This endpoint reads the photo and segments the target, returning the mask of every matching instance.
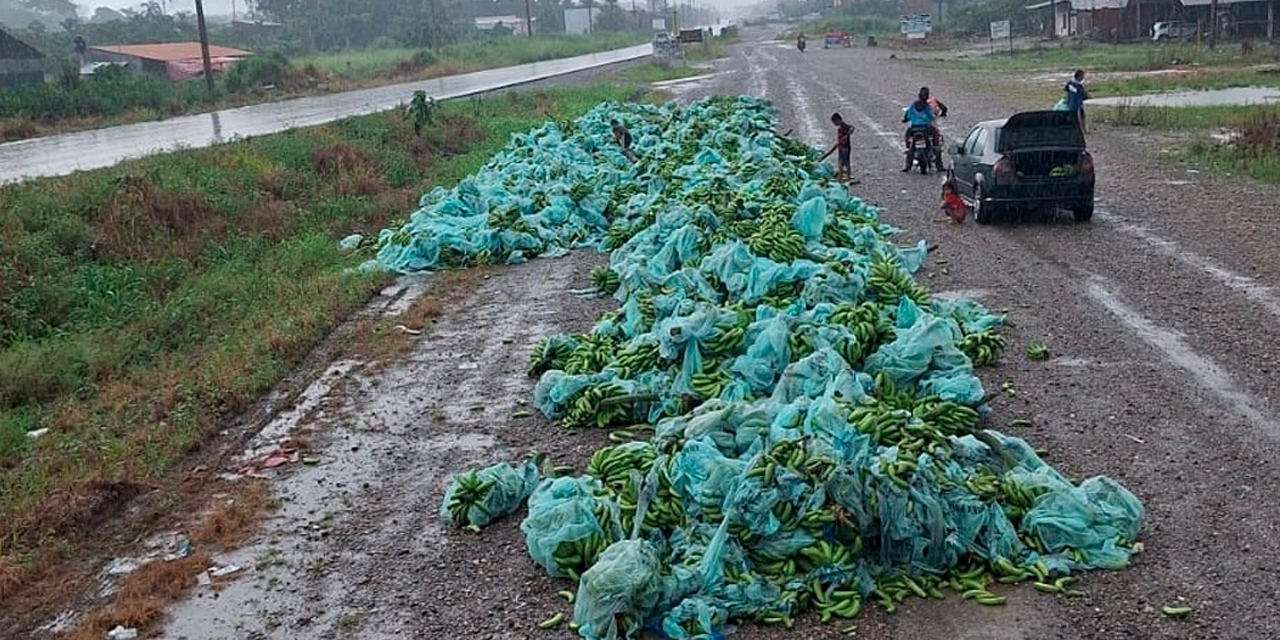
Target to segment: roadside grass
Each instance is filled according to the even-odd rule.
[[[1234,129],[1246,126],[1261,116],[1276,113],[1276,107],[1262,105],[1240,106],[1173,107],[1140,105],[1121,105],[1117,106],[1089,106],[1085,109],[1090,120],[1121,126],[1133,126],[1164,130],[1201,130]]]
[[[1172,157],[1186,164],[1208,171],[1247,176],[1268,184],[1280,184],[1280,108],[1273,105],[1249,106],[1177,107],[1137,106],[1094,107],[1089,110],[1090,119],[1115,126],[1132,126],[1164,131],[1176,131],[1192,134],[1188,141],[1177,146]]]
[[[1275,70],[1262,71],[1236,68],[1210,68],[1183,73],[1139,76],[1128,78],[1089,83],[1089,92],[1092,97],[1138,95],[1173,91],[1221,89],[1243,87],[1280,87],[1280,74]]]
[[[328,92],[358,89],[585,54],[645,43],[649,34],[622,32],[582,36],[565,34],[477,41],[447,46],[436,50],[393,48],[326,53],[275,62],[274,73],[256,78],[264,81],[229,86],[230,71],[218,84],[216,101],[208,103],[203,81],[188,81],[172,84],[162,79],[120,71],[105,71],[65,88],[50,84],[0,92],[0,142],[209,111],[215,109],[269,102]],[[262,68],[272,56],[259,56],[240,64]]]
[[[1187,163],[1220,173],[1242,174],[1268,184],[1280,184],[1280,108],[1272,107],[1268,110],[1258,110],[1249,115],[1244,122],[1232,128],[1233,136],[1226,142],[1201,137],[1179,151],[1176,157]]]
[[[302,57],[294,61],[299,65],[311,65],[346,81],[366,81],[375,78],[427,77],[542,61],[551,59],[569,57],[645,43],[649,34],[630,32],[593,34],[584,36],[560,34],[538,35],[531,38],[519,37],[480,40],[446,46],[433,50],[405,48],[388,48],[316,54]]]
[[[1244,175],[1267,184],[1280,185],[1280,153],[1274,152],[1265,155],[1253,156],[1243,155],[1236,149],[1220,146],[1209,141],[1201,140],[1178,152],[1177,157],[1186,164],[1218,173]]]
[[[1158,70],[1190,65],[1221,66],[1244,66],[1274,62],[1280,59],[1275,49],[1257,45],[1250,53],[1242,54],[1239,47],[1226,43],[1211,51],[1207,46],[1190,43],[1159,44],[1155,43],[1108,44],[1098,43],[1065,43],[1055,46],[1039,46],[1010,53],[994,53],[977,57],[958,60],[927,60],[915,61],[919,65],[933,68],[988,72],[1055,71],[1065,73],[1077,68],[1089,71],[1106,72]]]
[[[231,418],[283,379],[328,333],[390,280],[388,275],[349,271],[369,255],[340,252],[336,240],[352,232],[373,233],[408,217],[422,191],[455,183],[478,168],[511,137],[550,118],[573,118],[603,100],[635,98],[632,87],[593,86],[444,103],[432,125],[418,138],[406,116],[389,112],[217,146],[136,160],[113,168],[0,187],[0,593],[18,591],[26,573],[48,571],[50,562],[73,560],[76,547],[133,495],[163,482]],[[437,311],[426,305],[410,319],[424,324]]]
[[[696,76],[706,73],[706,70],[677,63],[651,62],[626,68],[617,73],[618,78],[626,81],[646,83],[658,82]]]

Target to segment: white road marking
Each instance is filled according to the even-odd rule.
[[[702,83],[710,79],[718,77],[721,73],[712,73],[694,76],[650,83],[655,87],[659,88],[668,87],[690,83]]]
[[[745,56],[748,65],[747,72],[749,80],[748,83],[748,94],[766,99],[769,99],[767,73],[765,67],[759,64],[756,56],[749,53]]]
[[[815,115],[809,96],[802,83],[798,82],[794,74],[786,74],[786,89],[792,100],[798,127],[804,141],[816,148],[823,149],[827,148],[824,143],[825,136],[822,132],[821,123],[821,118]],[[771,57],[770,62],[775,61]]]
[[[885,128],[877,121],[869,116],[852,102],[843,97],[838,87],[828,81],[820,81],[819,83],[835,102],[840,105],[839,112],[852,114],[855,119],[876,135],[895,142],[901,139],[901,135],[897,132]]]
[[[1094,215],[1114,225],[1119,229],[1141,239],[1165,254],[1176,259],[1186,265],[1199,270],[1225,286],[1240,293],[1275,316],[1280,317],[1280,298],[1275,295],[1271,287],[1259,283],[1255,279],[1239,275],[1217,264],[1213,260],[1188,251],[1172,241],[1161,237],[1144,226],[1129,222],[1124,217],[1105,210],[1097,210]]]
[[[1265,403],[1237,386],[1228,372],[1218,364],[1194,351],[1180,335],[1157,325],[1123,302],[1113,291],[1106,279],[1091,273],[1085,289],[1088,296],[1108,310],[1122,323],[1134,331],[1140,338],[1159,351],[1170,361],[1187,372],[1205,388],[1215,394],[1229,407],[1251,421],[1264,428],[1271,437],[1280,437],[1280,425],[1259,407],[1266,407]]]
[[[932,297],[945,300],[966,299],[971,299],[975,300],[988,296],[988,291],[980,289],[964,289],[962,290],[954,290],[931,293]]]

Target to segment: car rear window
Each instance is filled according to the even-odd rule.
[[[1059,126],[1013,129],[1002,129],[999,138],[999,151],[1004,152],[1044,147],[1056,147],[1085,148],[1082,134],[1076,125],[1069,126]]]

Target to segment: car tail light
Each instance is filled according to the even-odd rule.
[[[993,173],[995,178],[999,179],[1011,177],[1014,173],[1014,167],[1012,162],[1006,157],[997,161],[993,167]]]
[[[1083,152],[1080,157],[1078,169],[1079,173],[1084,174],[1094,174],[1094,164],[1091,156],[1088,152]]]

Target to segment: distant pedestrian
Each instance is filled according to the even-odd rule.
[[[1078,68],[1074,73],[1072,78],[1063,86],[1066,93],[1066,104],[1067,110],[1075,114],[1082,132],[1087,134],[1087,129],[1083,104],[1089,97],[1083,83],[1085,72]]]
[[[616,119],[611,119],[611,125],[614,142],[620,146],[623,154],[633,163],[638,160],[635,154],[631,149],[632,141],[632,136],[627,128]]]
[[[797,44],[798,50],[802,53],[806,50],[806,40],[804,34],[800,33],[797,39]]]

